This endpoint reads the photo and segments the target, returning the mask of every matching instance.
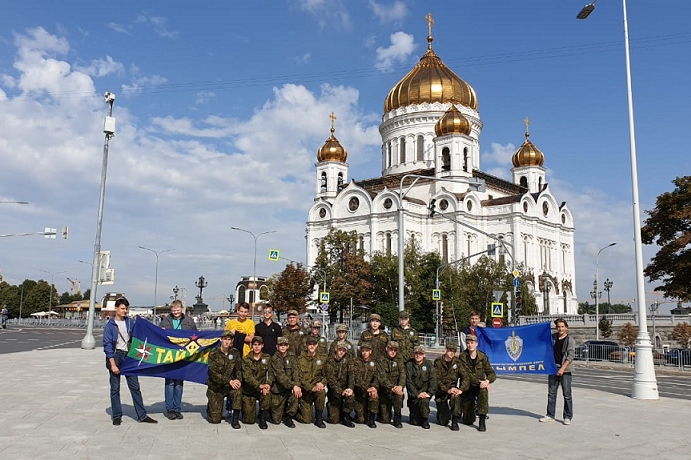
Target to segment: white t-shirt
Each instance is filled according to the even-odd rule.
[[[129,333],[128,335],[126,320],[121,321],[115,320],[115,323],[118,328],[119,332],[117,341],[116,346],[116,350],[119,350],[127,352],[128,351]]]

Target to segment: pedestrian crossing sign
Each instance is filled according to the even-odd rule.
[[[321,292],[320,295],[320,302],[323,304],[328,304],[329,302],[329,296],[330,298],[329,292]]]
[[[504,307],[503,303],[492,303],[492,317],[496,317],[500,318],[504,316],[503,311]]]
[[[436,301],[441,300],[441,293],[440,289],[433,289],[432,296],[432,300]]]
[[[280,257],[280,250],[272,249],[271,248],[269,255],[269,260],[275,261],[279,261]]]

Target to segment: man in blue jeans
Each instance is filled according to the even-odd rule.
[[[123,296],[115,301],[115,314],[105,326],[103,334],[103,345],[106,356],[106,366],[109,370],[110,378],[111,415],[113,425],[117,426],[121,425],[122,411],[120,396],[120,368],[124,362],[128,352],[134,326],[134,321],[128,317],[129,302]],[[149,423],[159,423],[148,416],[143,404],[143,400],[137,376],[125,376],[132,398],[138,422]]]
[[[554,321],[557,331],[552,336],[555,362],[558,368],[556,375],[548,375],[548,396],[547,415],[539,420],[541,422],[553,422],[555,417],[556,408],[557,390],[561,384],[564,399],[563,422],[564,425],[570,425],[573,415],[573,408],[571,388],[572,384],[571,364],[575,356],[575,342],[568,334],[568,324],[562,317]]]
[[[181,408],[183,389],[183,380],[165,378],[165,393],[166,417],[171,420],[183,419]],[[172,329],[197,330],[197,326],[192,318],[184,315],[184,307],[182,301],[178,300],[174,300],[171,304],[171,314],[163,318],[159,326],[164,329]]]

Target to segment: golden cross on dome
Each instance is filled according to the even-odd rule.
[[[526,125],[526,137],[530,136],[529,135],[529,123],[530,125],[529,119],[527,116],[524,120],[524,121]]]
[[[429,29],[429,36],[432,36],[432,26],[435,22],[432,18],[431,14],[429,11],[428,14],[425,18],[427,20]]]
[[[335,130],[334,125],[335,121],[337,118],[334,113],[333,111],[329,116],[329,117],[331,120],[332,125],[331,130],[332,134]]]

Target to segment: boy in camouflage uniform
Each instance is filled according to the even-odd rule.
[[[295,370],[297,362],[297,358],[289,348],[289,339],[286,337],[277,337],[277,352],[271,357],[271,367],[274,378],[274,383],[271,389],[272,400],[271,405],[272,423],[278,424],[282,421],[288,428],[295,428],[292,418],[296,415],[298,408],[298,401],[302,394],[297,378]]]
[[[307,337],[311,336],[316,338],[318,342],[318,347],[316,353],[319,356],[323,357],[325,361],[329,355],[328,354],[327,339],[323,336],[320,335],[321,327],[322,324],[320,320],[316,320],[311,322],[310,331]],[[306,346],[302,349],[306,351]]]
[[[372,346],[373,358],[376,361],[386,356],[385,347],[389,340],[388,334],[383,330],[381,330],[381,316],[375,313],[370,315],[369,320],[369,329],[362,332],[360,339],[358,342],[358,346],[362,347],[362,343],[367,342]]]
[[[259,425],[260,429],[266,429],[269,413],[271,401],[271,395],[270,391],[273,384],[273,375],[270,364],[271,356],[262,352],[263,346],[263,338],[260,336],[256,336],[252,339],[251,346],[251,352],[243,359],[242,370],[242,382],[243,401],[242,405],[243,413],[243,422],[247,424],[254,424],[255,420]],[[260,406],[259,414],[257,418],[256,405],[258,399]]]
[[[365,423],[365,414],[367,414],[366,423],[371,428],[376,428],[375,418],[379,410],[379,404],[378,389],[379,385],[378,368],[372,356],[372,346],[368,341],[361,344],[361,356],[356,358],[354,367],[355,377],[355,399],[354,403],[357,423]]]
[[[394,412],[393,421],[394,428],[402,428],[401,417],[401,413],[403,402],[403,390],[406,385],[406,376],[405,367],[401,359],[397,356],[398,348],[398,344],[394,341],[389,341],[385,350],[386,353],[385,357],[378,360],[379,386],[380,409],[379,416],[382,423],[390,423],[391,413],[391,408]]]
[[[299,421],[303,423],[312,423],[313,419],[315,425],[320,428],[326,428],[323,419],[323,412],[325,404],[326,389],[325,362],[324,357],[316,355],[318,340],[315,336],[310,336],[306,339],[307,349],[298,359],[297,364],[298,379],[302,392],[302,396],[300,404],[300,410]],[[313,418],[312,409],[313,405],[315,409],[315,413]]]
[[[290,342],[290,349],[298,358],[304,349],[304,341],[309,332],[302,328],[298,323],[299,318],[297,310],[288,310],[288,325],[282,329],[282,336],[288,338]]]
[[[337,338],[331,342],[328,353],[328,356],[334,356],[336,345],[340,340],[346,343],[348,349],[347,356],[354,360],[356,357],[355,352],[355,348],[351,342],[346,339],[347,330],[347,326],[343,324],[338,324],[336,327]]]
[[[240,429],[239,416],[242,405],[241,380],[242,353],[233,347],[233,332],[227,331],[221,335],[220,345],[209,353],[209,358],[207,386],[207,419],[209,423],[217,424],[221,422],[224,401],[226,397],[232,401],[232,428]]]
[[[458,420],[461,414],[461,395],[468,390],[470,379],[465,368],[462,364],[459,358],[455,356],[458,347],[452,343],[447,343],[445,354],[434,361],[434,366],[437,383],[437,391],[435,395],[435,399],[437,407],[437,421],[441,426],[446,426],[451,418],[451,431],[459,431]]]
[[[406,363],[413,358],[413,349],[419,345],[419,337],[417,331],[410,326],[410,319],[409,314],[405,311],[401,311],[399,314],[399,326],[393,328],[391,335],[391,339],[399,343],[399,354],[404,363]]]
[[[466,335],[466,350],[460,354],[461,363],[469,375],[470,381],[470,386],[467,392],[464,392],[462,396],[463,408],[463,423],[467,425],[472,425],[476,419],[475,412],[475,401],[477,397],[477,410],[479,417],[479,424],[478,431],[486,431],[486,419],[488,411],[488,393],[489,385],[496,380],[496,374],[492,367],[486,354],[477,349],[477,337],[472,335]]]
[[[432,362],[426,359],[425,350],[423,346],[416,346],[414,350],[414,358],[406,363],[406,387],[408,395],[408,406],[410,410],[410,424],[420,426],[424,429],[429,429],[430,399],[435,394],[437,385],[436,380],[435,373]]]
[[[328,394],[327,411],[329,423],[336,424],[340,421],[345,427],[353,428],[354,424],[350,419],[350,414],[353,410],[355,377],[352,358],[346,356],[348,351],[347,344],[342,341],[337,343],[334,354],[329,356],[326,363],[326,374],[328,389]]]

